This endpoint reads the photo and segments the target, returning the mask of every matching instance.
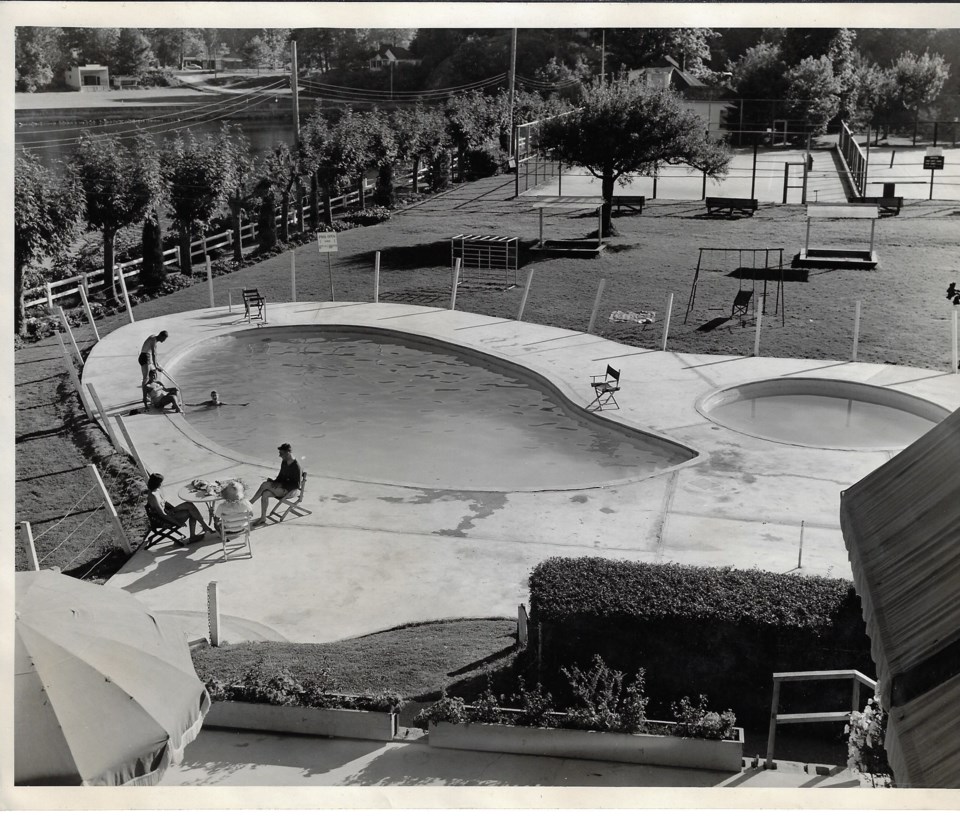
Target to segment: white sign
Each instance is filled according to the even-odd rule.
[[[337,234],[334,232],[317,233],[318,253],[326,253],[337,252]]]

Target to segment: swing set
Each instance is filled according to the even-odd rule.
[[[783,284],[783,248],[701,247],[684,318],[685,325],[694,306],[701,273],[719,272],[727,276],[737,273],[738,287],[731,307],[730,318],[738,317],[744,325],[748,313],[756,321],[756,301],[758,280],[762,280],[763,311],[767,314],[767,285],[772,273],[776,282],[774,316],[780,313],[782,325],[785,325],[784,305],[785,299]],[[708,264],[718,253],[723,253],[723,264],[721,268],[710,268]],[[730,269],[728,260],[735,254],[738,262],[736,269]],[[748,267],[743,266],[746,258],[752,264]]]

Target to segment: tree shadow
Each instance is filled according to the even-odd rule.
[[[809,282],[810,269],[786,267],[780,269],[772,267],[765,268],[744,266],[733,269],[723,276],[741,279],[774,282],[778,281],[782,276],[783,282]]]
[[[732,318],[728,316],[719,316],[709,320],[695,329],[698,332],[705,333],[710,332],[722,326],[731,320]]]

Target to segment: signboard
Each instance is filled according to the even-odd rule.
[[[944,162],[945,158],[942,156],[931,156],[929,155],[924,157],[923,162],[923,170],[942,170],[944,167]]]
[[[318,253],[333,253],[337,252],[337,234],[334,232],[317,233]]]

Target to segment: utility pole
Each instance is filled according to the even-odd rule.
[[[293,145],[294,153],[298,152],[300,131],[299,124],[298,72],[297,57],[297,47],[295,39],[291,39],[291,72],[292,112],[293,138]]]
[[[511,29],[511,44],[509,78],[508,124],[508,137],[509,143],[508,154],[511,158],[515,158],[514,123],[515,76],[516,57],[517,45],[517,28]]]

